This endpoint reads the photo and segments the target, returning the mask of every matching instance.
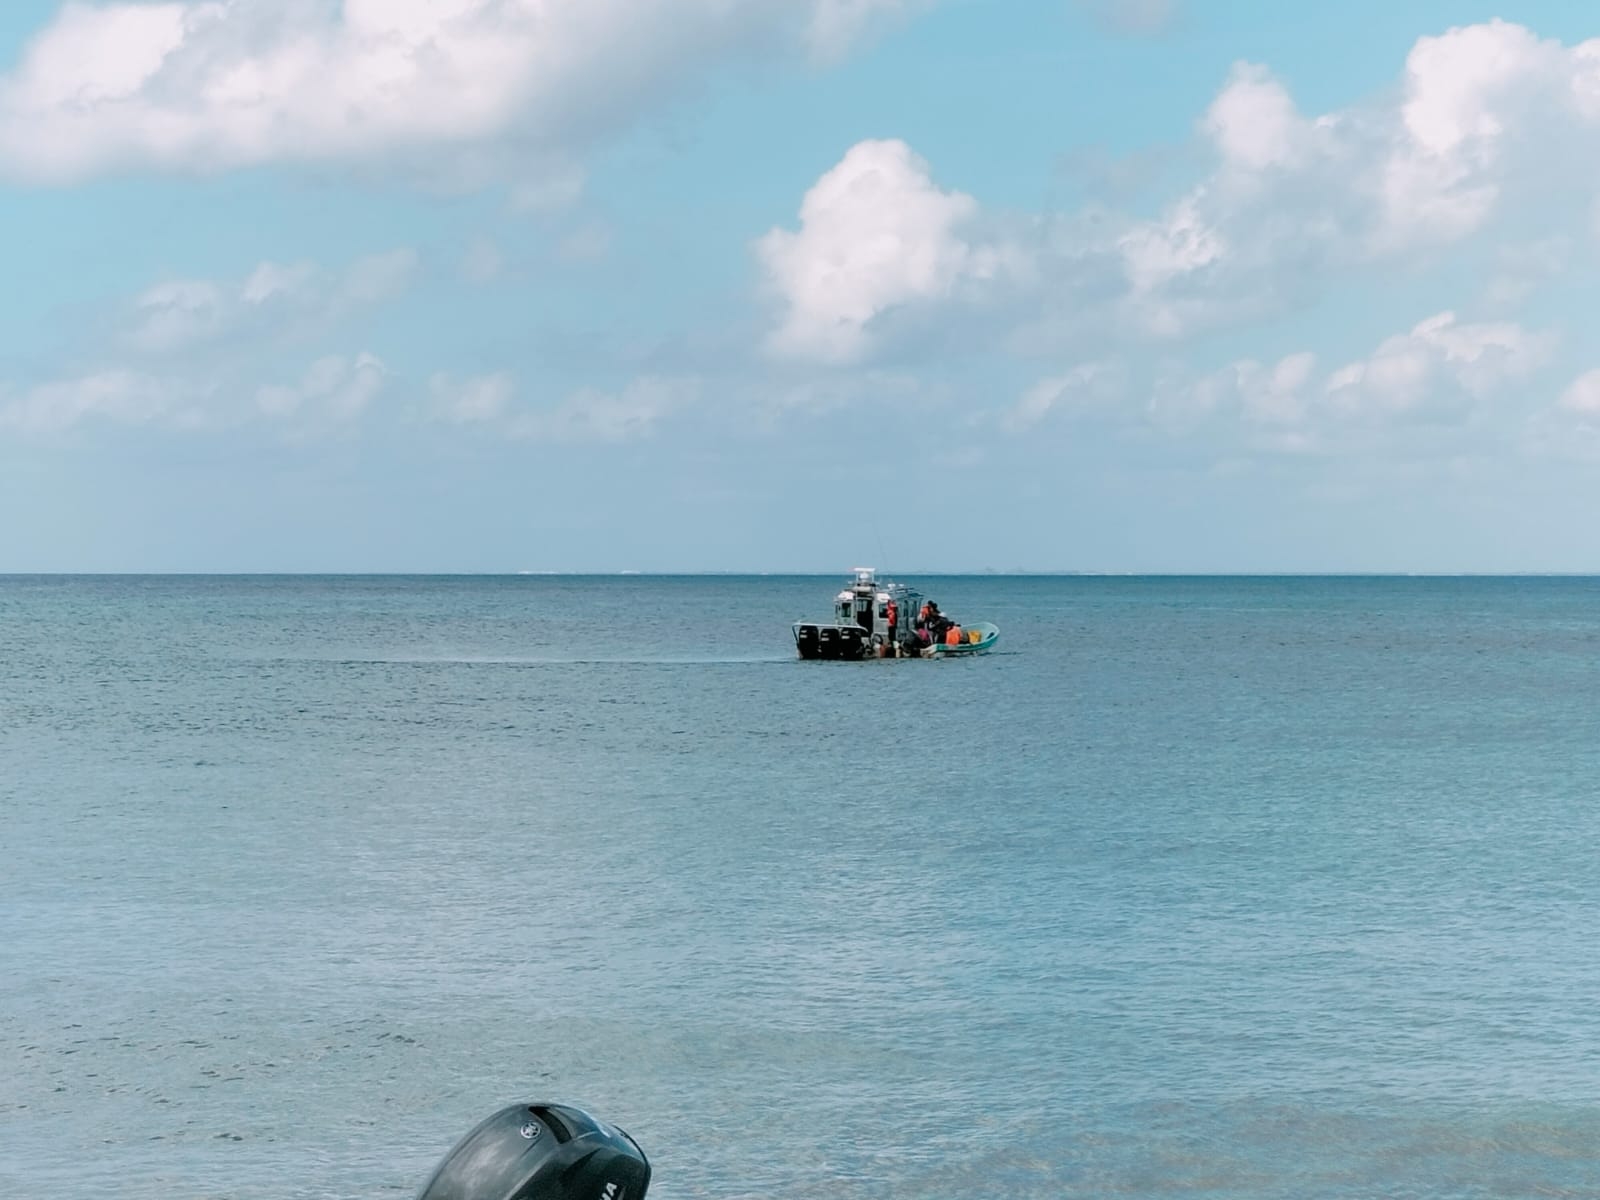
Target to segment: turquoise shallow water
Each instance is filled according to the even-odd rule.
[[[502,1102],[575,1098],[630,1130],[653,1157],[655,1197],[1600,1196],[1600,705],[1600,580],[923,578],[947,612],[1001,625],[1003,654],[956,662],[798,663],[787,623],[824,613],[838,580],[807,578],[48,578],[0,577],[0,1189],[13,1196],[108,1193],[126,1200],[410,1196],[455,1136]]]

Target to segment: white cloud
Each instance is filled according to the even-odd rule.
[[[1600,369],[1593,369],[1586,372],[1573,381],[1562,393],[1559,399],[1560,407],[1569,411],[1589,416],[1600,414]]]
[[[418,265],[418,256],[414,250],[403,248],[358,259],[348,269],[332,290],[332,308],[336,310],[385,301],[401,293],[410,284]]]
[[[1243,448],[1272,453],[1302,453],[1317,448],[1319,428],[1327,415],[1315,406],[1319,395],[1313,379],[1317,358],[1312,352],[1297,352],[1268,365],[1254,359],[1242,359],[1198,379],[1170,368],[1158,375],[1140,417],[1168,435],[1189,438],[1208,432],[1218,435],[1230,452]]]
[[[785,46],[822,58],[837,56],[880,19],[909,8],[905,0],[343,0],[171,0],[165,3],[69,4],[30,42],[12,73],[0,79],[0,166],[32,181],[67,181],[125,167],[205,171],[280,162],[423,160],[447,148],[482,146],[510,136],[559,160],[558,148],[577,146],[651,109],[661,94],[699,81],[717,58]]]
[[[177,352],[236,333],[259,337],[270,327],[292,327],[300,323],[321,329],[357,309],[392,299],[409,285],[419,265],[415,251],[400,249],[362,258],[335,272],[310,263],[261,263],[240,281],[168,280],[148,288],[134,300],[123,335],[125,345],[150,355]]]
[[[239,299],[249,305],[259,305],[280,296],[304,293],[319,272],[313,264],[303,263],[288,265],[264,261],[248,275],[239,293]]]
[[[1395,90],[1321,116],[1302,114],[1284,84],[1259,64],[1237,63],[1196,126],[1203,144],[1215,153],[1211,170],[1146,218],[1096,207],[1024,221],[984,212],[974,197],[939,187],[928,165],[898,141],[860,142],[804,195],[798,228],[772,230],[754,247],[767,289],[783,305],[767,349],[793,359],[839,364],[866,358],[891,335],[957,310],[966,339],[980,336],[973,299],[1011,324],[993,338],[1019,352],[1097,359],[1110,347],[1185,340],[1305,306],[1341,283],[1427,269],[1467,240],[1500,232],[1492,218],[1549,232],[1503,254],[1481,297],[1502,310],[1523,300],[1562,270],[1574,247],[1596,237],[1587,226],[1600,176],[1600,40],[1569,48],[1498,20],[1417,41]],[[1426,363],[1433,378],[1435,351],[1415,346],[1369,365],[1369,381],[1394,372],[1393,395],[1409,363]],[[1485,352],[1485,362],[1518,355],[1504,348]],[[1264,409],[1283,410],[1288,401],[1263,396]]]
[[[1133,323],[1160,337],[1173,337],[1188,332],[1211,301],[1203,292],[1198,298],[1184,291],[1196,277],[1228,255],[1229,241],[1217,226],[1208,223],[1199,211],[1198,196],[1190,196],[1176,204],[1159,220],[1136,225],[1118,241],[1129,285],[1126,306]]]
[[[1524,432],[1523,447],[1531,457],[1593,464],[1600,461],[1600,369],[1588,369],[1574,378],[1558,393],[1555,402],[1537,414]]]
[[[1239,62],[1233,69],[1229,81],[1210,106],[1202,124],[1226,162],[1254,171],[1292,164],[1304,153],[1311,134],[1311,124],[1301,117],[1286,88],[1262,66]]]
[[[1455,28],[1442,35],[1420,38],[1411,51],[1406,63],[1406,97],[1400,111],[1415,150],[1441,158],[1463,153],[1483,156],[1507,130],[1503,107],[1517,89],[1537,83],[1541,75],[1565,73],[1567,55],[1557,42],[1543,41],[1521,26],[1494,19],[1488,23]]]
[[[1484,290],[1484,298],[1487,303],[1498,308],[1510,308],[1521,304],[1530,298],[1541,286],[1565,273],[1573,263],[1576,249],[1571,237],[1560,234],[1524,243],[1515,243],[1500,247],[1495,254],[1495,271]]]
[[[196,414],[184,404],[173,386],[143,373],[115,369],[41,384],[9,396],[0,391],[0,427],[9,427],[30,433],[45,433],[64,430],[92,418],[128,425],[139,425],[165,420],[187,425],[196,419]]]
[[[370,353],[362,353],[352,358],[337,355],[324,357],[314,362],[297,383],[261,387],[256,394],[257,406],[263,414],[273,418],[298,418],[311,424],[327,426],[347,424],[358,418],[382,390],[388,373],[383,363]]]
[[[788,379],[778,380],[767,374],[728,395],[724,422],[770,434],[791,420],[821,421],[843,410],[895,412],[927,418],[930,413],[946,414],[951,408],[946,390],[910,372],[876,369],[812,371],[801,369]]]
[[[1311,352],[1298,352],[1284,357],[1270,368],[1250,360],[1241,361],[1233,366],[1234,382],[1246,416],[1261,423],[1285,425],[1297,423],[1305,417],[1307,389],[1316,366],[1316,355]]]
[[[1381,191],[1387,239],[1394,241],[1452,241],[1476,231],[1492,215],[1508,188],[1516,186],[1529,153],[1555,166],[1571,152],[1574,135],[1594,146],[1600,108],[1587,102],[1600,82],[1599,42],[1586,42],[1569,49],[1557,41],[1539,38],[1523,26],[1495,20],[1419,39],[1407,57],[1397,136],[1382,169]]]
[[[601,260],[609,253],[612,235],[610,229],[604,223],[591,220],[574,229],[561,238],[556,247],[557,257],[566,262],[591,262]]]
[[[375,356],[365,353],[350,357],[330,354],[313,362],[296,382],[255,387],[238,385],[237,372],[187,369],[158,374],[116,365],[23,388],[0,388],[0,427],[34,435],[54,433],[97,422],[126,426],[153,426],[191,431],[218,431],[265,419],[291,423],[297,430],[314,432],[349,425],[367,409],[388,381],[388,371]]]
[[[780,355],[840,363],[858,360],[869,347],[869,328],[874,319],[893,309],[951,298],[964,284],[994,278],[1003,267],[1003,251],[967,240],[967,229],[978,209],[970,195],[940,189],[929,176],[927,164],[900,140],[867,140],[855,145],[807,191],[800,207],[800,230],[772,229],[755,246],[770,288],[786,310],[768,348]]]
[[[632,381],[617,393],[583,388],[549,411],[525,413],[510,420],[508,431],[511,437],[551,443],[620,442],[649,437],[662,418],[686,405],[698,394],[699,386],[696,380],[644,377]]]
[[[514,384],[509,373],[502,372],[488,375],[459,379],[444,373],[434,375],[429,382],[434,414],[440,419],[455,424],[482,424],[496,421],[504,415],[514,393]]]
[[[1517,380],[1526,379],[1549,362],[1556,341],[1551,334],[1530,332],[1513,322],[1460,324],[1452,312],[1443,312],[1418,323],[1410,332],[1386,339],[1370,357],[1347,365],[1331,373],[1325,388],[1331,402],[1346,412],[1392,414],[1456,403],[1460,398],[1483,399]]]
[[[932,0],[814,0],[805,38],[814,57],[826,61],[838,59],[875,27],[925,5]]]
[[[1471,429],[1495,429],[1506,433],[1537,420],[1541,373],[1552,364],[1556,335],[1510,322],[1462,322],[1448,311],[1422,320],[1407,332],[1382,340],[1370,354],[1327,371],[1320,370],[1317,355],[1307,349],[1265,362],[1247,357],[1200,376],[1175,361],[1156,367],[1148,384],[1119,383],[1109,403],[1096,403],[1094,411],[1104,416],[1119,411],[1126,426],[1156,428],[1169,436],[1205,442],[1206,446],[1271,453],[1430,453]],[[1029,419],[1070,404],[1082,411],[1094,385],[1123,368],[1114,363],[1079,369],[1035,385],[1009,415],[1012,428],[1029,428]],[[1574,382],[1562,403],[1568,410],[1600,412],[1599,370]]]
[[[428,409],[432,419],[450,424],[482,427],[512,439],[556,444],[617,443],[643,439],[653,434],[662,419],[691,405],[700,395],[699,381],[695,378],[648,376],[639,377],[614,392],[591,388],[579,389],[551,408],[539,409],[516,405],[518,387],[509,371],[470,377],[458,377],[445,373],[436,374],[429,380]]]
[[[1302,115],[1285,85],[1260,64],[1237,63],[1197,125],[1203,144],[1215,152],[1214,168],[1146,219],[1104,210],[1046,218],[1051,233],[1036,246],[1035,265],[1049,292],[1075,295],[1096,288],[1108,246],[1121,262],[1121,292],[1095,297],[1117,320],[1097,323],[1091,312],[1057,331],[1076,353],[1107,332],[1126,338],[1179,339],[1282,310],[1363,273],[1426,266],[1444,251],[1513,224],[1546,230],[1538,260],[1503,264],[1487,296],[1502,307],[1527,295],[1560,269],[1550,262],[1552,245],[1595,241],[1600,187],[1600,39],[1568,47],[1501,20],[1417,40],[1395,89],[1323,115]]]
[[[572,207],[582,197],[587,180],[585,171],[568,161],[559,161],[552,163],[544,163],[535,177],[519,180],[511,191],[511,207],[520,212],[541,215],[555,213]]]
[[[1107,30],[1137,36],[1147,36],[1166,32],[1176,21],[1180,11],[1180,0],[1074,0],[1075,5]]]
[[[263,359],[276,365],[293,344],[324,341],[332,324],[356,310],[386,300],[408,286],[418,266],[415,251],[403,249],[363,257],[335,270],[308,263],[264,262],[233,279],[169,279],[150,286],[122,306],[104,344],[81,348],[77,357],[97,365],[31,386],[0,387],[0,426],[38,434],[97,422],[215,431],[289,416],[313,429],[351,423],[382,389],[388,373],[372,354],[322,356],[298,380],[263,384],[259,372]]]
[[[154,352],[174,350],[215,335],[223,324],[223,311],[227,298],[216,284],[202,280],[175,280],[156,285],[143,292],[134,302],[136,322],[127,339],[139,349]]]
[[[1161,220],[1138,225],[1120,240],[1130,282],[1137,293],[1152,291],[1175,277],[1192,273],[1222,258],[1229,246],[1217,229],[1207,225],[1198,213],[1193,197],[1176,204]]]
[[[1036,426],[1055,410],[1066,406],[1102,408],[1120,396],[1126,387],[1126,372],[1119,364],[1092,362],[1077,366],[1064,373],[1041,380],[1026,390],[1016,404],[1002,416],[1001,426],[1010,432],[1021,432]]]

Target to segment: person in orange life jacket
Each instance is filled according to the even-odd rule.
[[[959,625],[951,623],[945,633],[944,641],[947,646],[955,646],[960,644],[962,635]]]

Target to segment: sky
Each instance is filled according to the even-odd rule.
[[[179,0],[121,3],[10,0],[0,8],[0,214],[7,285],[0,293],[0,572],[218,572],[810,571],[1365,572],[1600,572],[1600,116],[1600,15],[1590,3],[1354,0],[1334,7],[1261,0]]]

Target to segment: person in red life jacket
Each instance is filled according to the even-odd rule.
[[[892,599],[888,603],[886,612],[888,629],[888,639],[891,646],[896,643],[898,619],[898,606],[896,601]]]

